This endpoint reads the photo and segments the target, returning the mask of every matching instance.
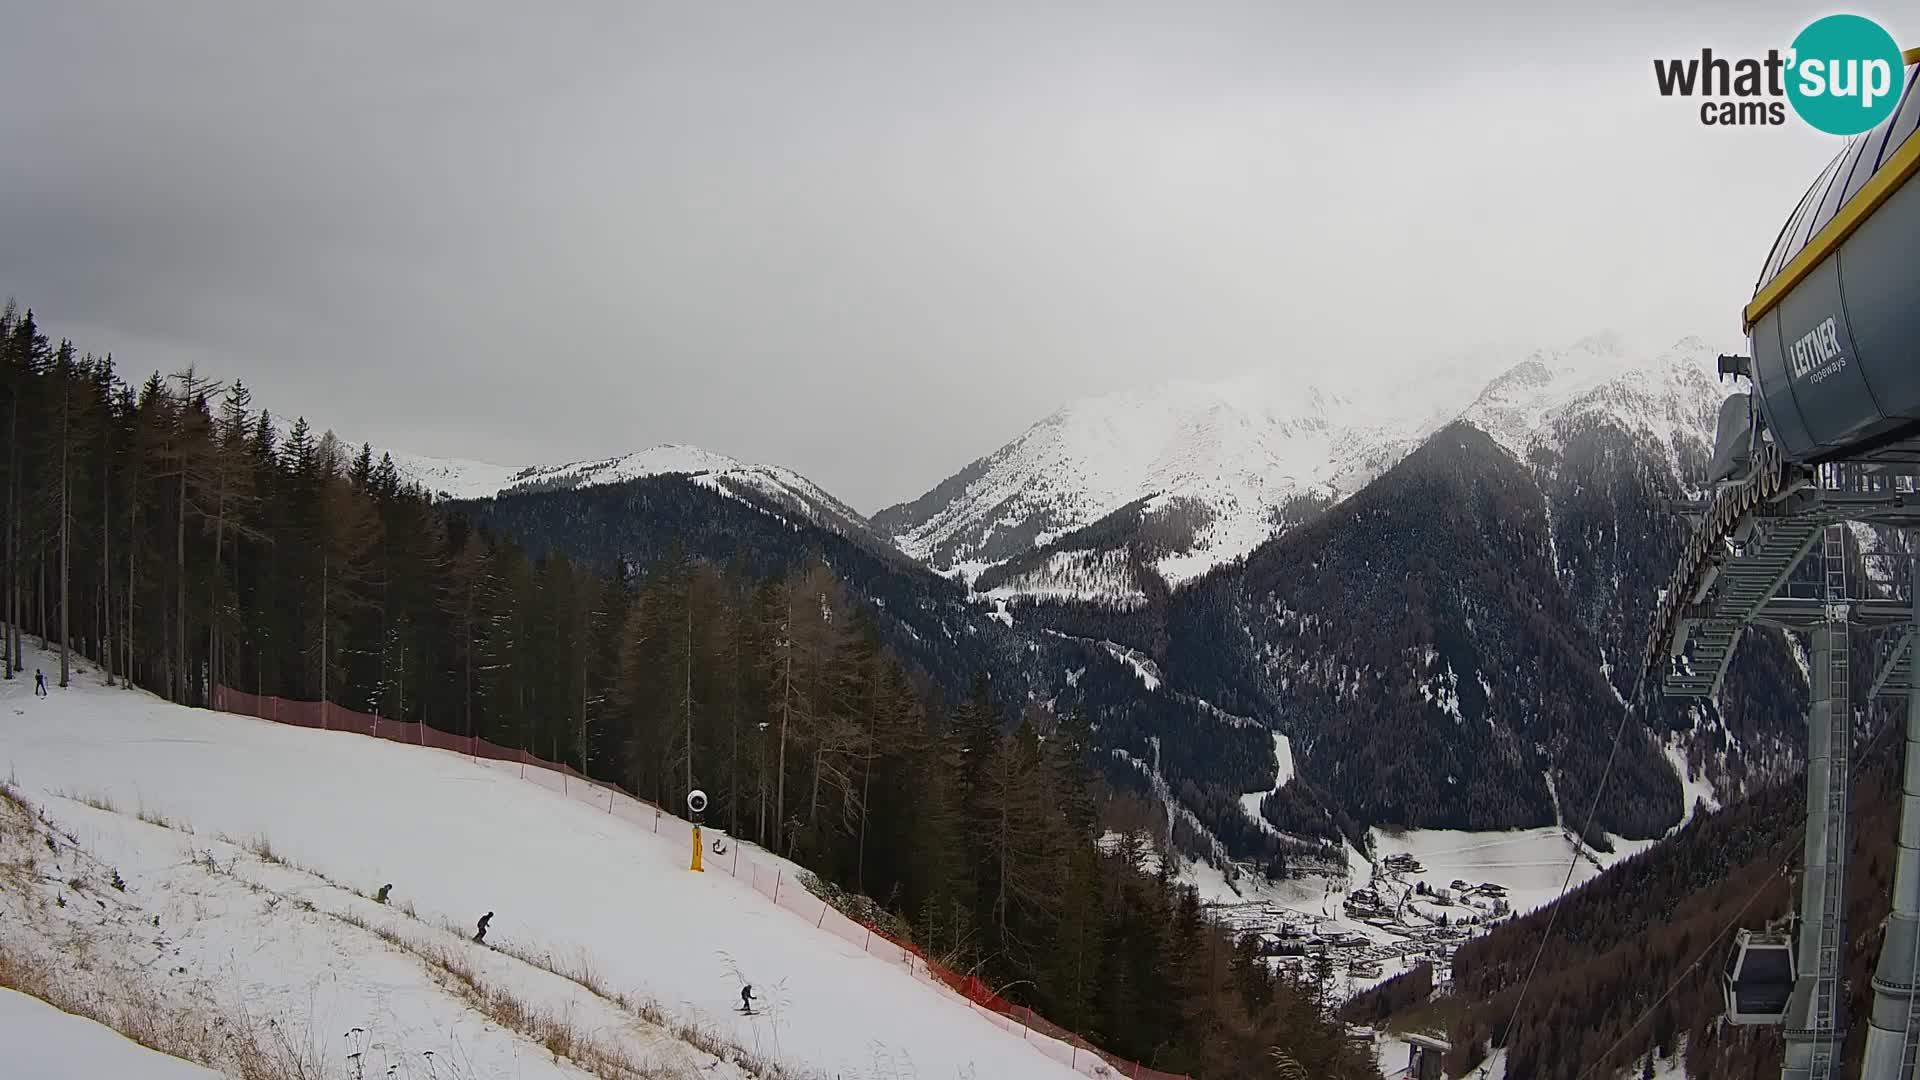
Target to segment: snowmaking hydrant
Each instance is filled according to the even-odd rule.
[[[708,803],[707,797],[703,790],[695,789],[688,793],[687,802],[692,822],[691,837],[691,854],[690,871],[703,873],[702,854],[701,822]]]

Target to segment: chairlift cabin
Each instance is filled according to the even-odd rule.
[[[1738,932],[1723,974],[1723,989],[1728,1019],[1737,1025],[1776,1025],[1783,1022],[1795,984],[1796,969],[1794,946],[1788,935],[1744,930]]]

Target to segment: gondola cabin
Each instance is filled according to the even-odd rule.
[[[1740,930],[1729,954],[1723,978],[1727,1017],[1733,1023],[1747,1025],[1771,1025],[1783,1022],[1794,987],[1796,968],[1793,943],[1787,935]]]

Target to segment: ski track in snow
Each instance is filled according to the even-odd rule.
[[[84,672],[47,700],[33,698],[29,679],[0,685],[0,757],[30,799],[62,810],[103,857],[122,859],[131,894],[143,895],[166,867],[185,863],[192,839],[133,820],[134,808],[161,813],[204,837],[267,838],[283,859],[364,891],[392,882],[394,903],[411,903],[427,923],[470,927],[481,912],[494,911],[488,939],[561,960],[586,956],[605,985],[656,1000],[680,1021],[703,1024],[743,1047],[828,1076],[1067,1077],[1079,1074],[972,1011],[958,995],[920,980],[835,935],[824,933],[725,873],[689,874],[683,826],[676,841],[518,777],[518,767],[341,732],[314,731],[172,705],[145,693],[101,687],[98,674]],[[233,950],[314,949],[316,957],[275,956],[266,969],[286,968],[280,995],[306,995],[309,979],[359,970],[364,956],[324,958],[325,949],[294,933],[265,935],[257,925],[226,942]],[[455,1022],[396,990],[383,1001],[401,1029],[426,1033]],[[753,1019],[736,1013],[740,976],[753,983],[771,1008]],[[58,799],[59,791],[111,799],[124,815],[109,815]],[[399,975],[371,964],[365,976],[384,985]],[[790,866],[754,850],[763,867]],[[356,902],[320,891],[314,902]],[[403,956],[393,963],[418,971],[420,964]],[[28,668],[53,661],[31,655]],[[350,1014],[328,1013],[336,1027]],[[350,982],[340,1000],[354,1001]]]
[[[1278,791],[1291,781],[1294,775],[1294,761],[1288,736],[1275,732],[1272,735],[1276,764],[1276,779],[1271,789],[1244,794],[1240,800],[1244,811],[1250,819],[1273,834],[1279,832],[1263,816],[1260,809],[1261,803],[1267,796]]]
[[[1662,742],[1662,752],[1674,769],[1682,784],[1683,790],[1683,815],[1679,823],[1674,827],[1674,832],[1686,826],[1695,815],[1697,803],[1703,803],[1708,811],[1719,809],[1720,803],[1711,783],[1704,775],[1690,777],[1686,756],[1675,740]]]

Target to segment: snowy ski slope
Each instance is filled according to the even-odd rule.
[[[172,705],[140,692],[105,688],[88,672],[44,701],[32,697],[30,677],[0,685],[0,762],[27,796],[80,819],[116,817],[62,798],[62,794],[109,800],[127,820],[91,831],[160,830],[131,819],[135,807],[192,828],[196,837],[265,838],[286,862],[364,891],[392,882],[394,904],[410,904],[425,922],[469,926],[485,911],[495,912],[487,941],[558,958],[581,958],[611,988],[656,1000],[678,1021],[700,1025],[776,1061],[833,1077],[1047,1078],[1086,1074],[1048,1059],[1039,1040],[998,1026],[954,995],[811,925],[725,873],[690,874],[684,832],[653,832],[518,777],[516,767],[339,732],[312,731]],[[735,1012],[741,978],[753,983],[764,1013],[748,1018]],[[159,836],[174,861],[181,861],[178,836]],[[28,670],[48,661],[29,655]]]
[[[77,1077],[120,1077],[141,1080],[217,1080],[219,1074],[148,1049],[95,1022],[65,1013],[35,998],[0,987],[0,1047],[4,1048],[6,1075],[12,1080],[70,1080]]]

